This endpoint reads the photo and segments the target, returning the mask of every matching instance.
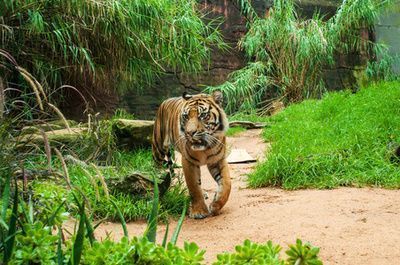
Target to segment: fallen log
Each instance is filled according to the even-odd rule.
[[[47,136],[47,138],[50,144],[57,145],[71,143],[77,140],[87,132],[86,126],[81,128],[75,128],[55,130],[51,130],[43,133]],[[22,135],[18,141],[22,147],[27,144],[43,144],[45,140],[41,133],[30,134]]]
[[[232,127],[242,127],[248,129],[258,129],[263,128],[269,126],[265,123],[261,122],[241,121],[231,121],[230,123],[229,121],[229,126]]]
[[[66,122],[68,123],[70,127],[77,127],[78,123],[76,121],[70,120],[63,121],[59,120],[54,120],[54,121],[43,123],[32,125],[26,126],[22,128],[21,133],[22,135],[29,134],[40,134],[41,131],[48,132],[46,131],[51,131],[64,129],[66,128],[65,123]]]
[[[28,144],[42,145],[45,141],[41,132],[43,130],[50,144],[55,145],[66,144],[75,142],[84,136],[88,131],[87,125],[81,125],[81,127],[73,127],[69,129],[64,128],[59,130],[60,124],[45,124],[41,125],[38,125],[26,127],[20,137],[19,141],[21,146]],[[116,137],[116,141],[118,146],[123,148],[132,149],[137,147],[150,146],[154,123],[154,121],[142,120],[138,120],[118,119],[113,121],[112,132]]]

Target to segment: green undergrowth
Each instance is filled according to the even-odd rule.
[[[232,127],[227,130],[226,135],[226,136],[231,137],[235,136],[241,133],[242,132],[246,131],[246,128],[238,126],[239,127]]]
[[[229,117],[229,121],[243,121],[260,122],[265,122],[269,120],[269,116],[261,116],[256,113],[256,111],[252,111],[254,112],[238,112],[230,116]]]
[[[272,148],[265,162],[261,162],[250,176],[248,180],[251,187],[273,186],[280,186],[286,189],[309,188],[331,188],[339,186],[375,186],[389,188],[400,188],[400,166],[398,162],[393,162],[393,147],[398,146],[400,142],[400,82],[388,82],[370,85],[354,94],[349,91],[336,92],[326,94],[322,100],[308,100],[298,104],[292,105],[279,114],[268,119],[271,126],[265,129],[263,135],[265,140],[272,143]]]
[[[155,168],[153,164],[151,150],[145,149],[140,149],[132,152],[122,151],[115,151],[113,154],[112,165],[100,166],[89,163],[85,166],[79,164],[71,163],[66,155],[65,161],[71,184],[72,185],[79,188],[87,198],[88,206],[94,219],[101,219],[105,218],[114,221],[119,220],[118,213],[116,209],[110,201],[112,199],[121,211],[125,220],[130,221],[147,218],[151,210],[151,203],[152,191],[145,194],[138,194],[119,192],[114,191],[104,183],[108,178],[119,179],[139,172],[150,179],[159,177],[159,173]],[[70,213],[74,215],[76,212],[73,201],[73,196],[69,194],[68,187],[63,179],[49,180],[44,181],[39,179],[32,182],[32,187],[34,196],[38,204],[45,204],[44,211],[50,211],[59,205],[64,197]],[[178,183],[170,187],[166,193],[160,199],[160,218],[165,220],[170,216],[177,216],[182,212],[187,197],[183,185]],[[25,168],[28,169],[42,170],[46,168],[47,164],[46,156],[37,156],[25,161]],[[56,156],[52,156],[52,169],[61,169],[61,162]]]
[[[229,121],[241,121],[260,122],[265,122],[269,119],[268,116],[263,116],[257,115],[254,110],[252,113],[238,112],[234,114],[229,116]],[[239,126],[237,127],[230,127],[226,133],[226,136],[230,137],[235,136],[247,130],[246,128]]]

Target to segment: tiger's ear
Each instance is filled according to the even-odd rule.
[[[193,96],[188,93],[185,91],[184,93],[183,91],[182,98],[185,98],[183,99],[188,100],[192,98]]]
[[[221,91],[214,91],[212,94],[212,96],[214,100],[218,105],[222,106],[223,100],[223,95]]]

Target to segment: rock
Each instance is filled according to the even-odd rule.
[[[125,176],[121,176],[110,178],[105,180],[110,191],[115,194],[118,193],[129,194],[135,196],[144,196],[148,194],[148,192],[153,191],[154,185],[153,181],[150,177],[138,172]],[[157,179],[157,183],[159,190],[160,197],[166,192],[169,187],[171,183],[171,179],[169,175],[168,175],[162,179]]]

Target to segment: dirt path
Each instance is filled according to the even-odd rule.
[[[286,191],[279,189],[267,188],[251,190],[246,188],[245,175],[250,172],[254,164],[230,165],[233,187],[230,200],[223,210],[221,215],[200,220],[186,219],[183,225],[178,244],[182,245],[182,241],[193,241],[206,251],[205,257],[208,264],[216,259],[216,254],[225,251],[233,251],[235,245],[241,244],[246,238],[259,243],[271,240],[282,245],[286,249],[287,244],[293,243],[299,238],[321,248],[320,255],[325,264],[375,264],[379,265],[394,264],[400,264],[400,190],[343,188],[331,190],[310,190]],[[253,157],[261,157],[268,146],[261,141],[259,130],[251,130],[243,133],[238,137],[229,138],[229,145],[233,148],[245,148]],[[119,224],[108,223],[100,226],[96,231],[97,237],[102,238],[109,232],[116,240],[122,236],[122,231]],[[216,185],[206,170],[202,170],[203,176],[203,186],[212,199]],[[142,234],[146,226],[144,222],[136,222],[128,224],[128,228],[130,236]],[[164,226],[160,225],[157,239],[161,241],[165,230]],[[174,228],[177,222],[173,222],[170,227],[171,232]]]

